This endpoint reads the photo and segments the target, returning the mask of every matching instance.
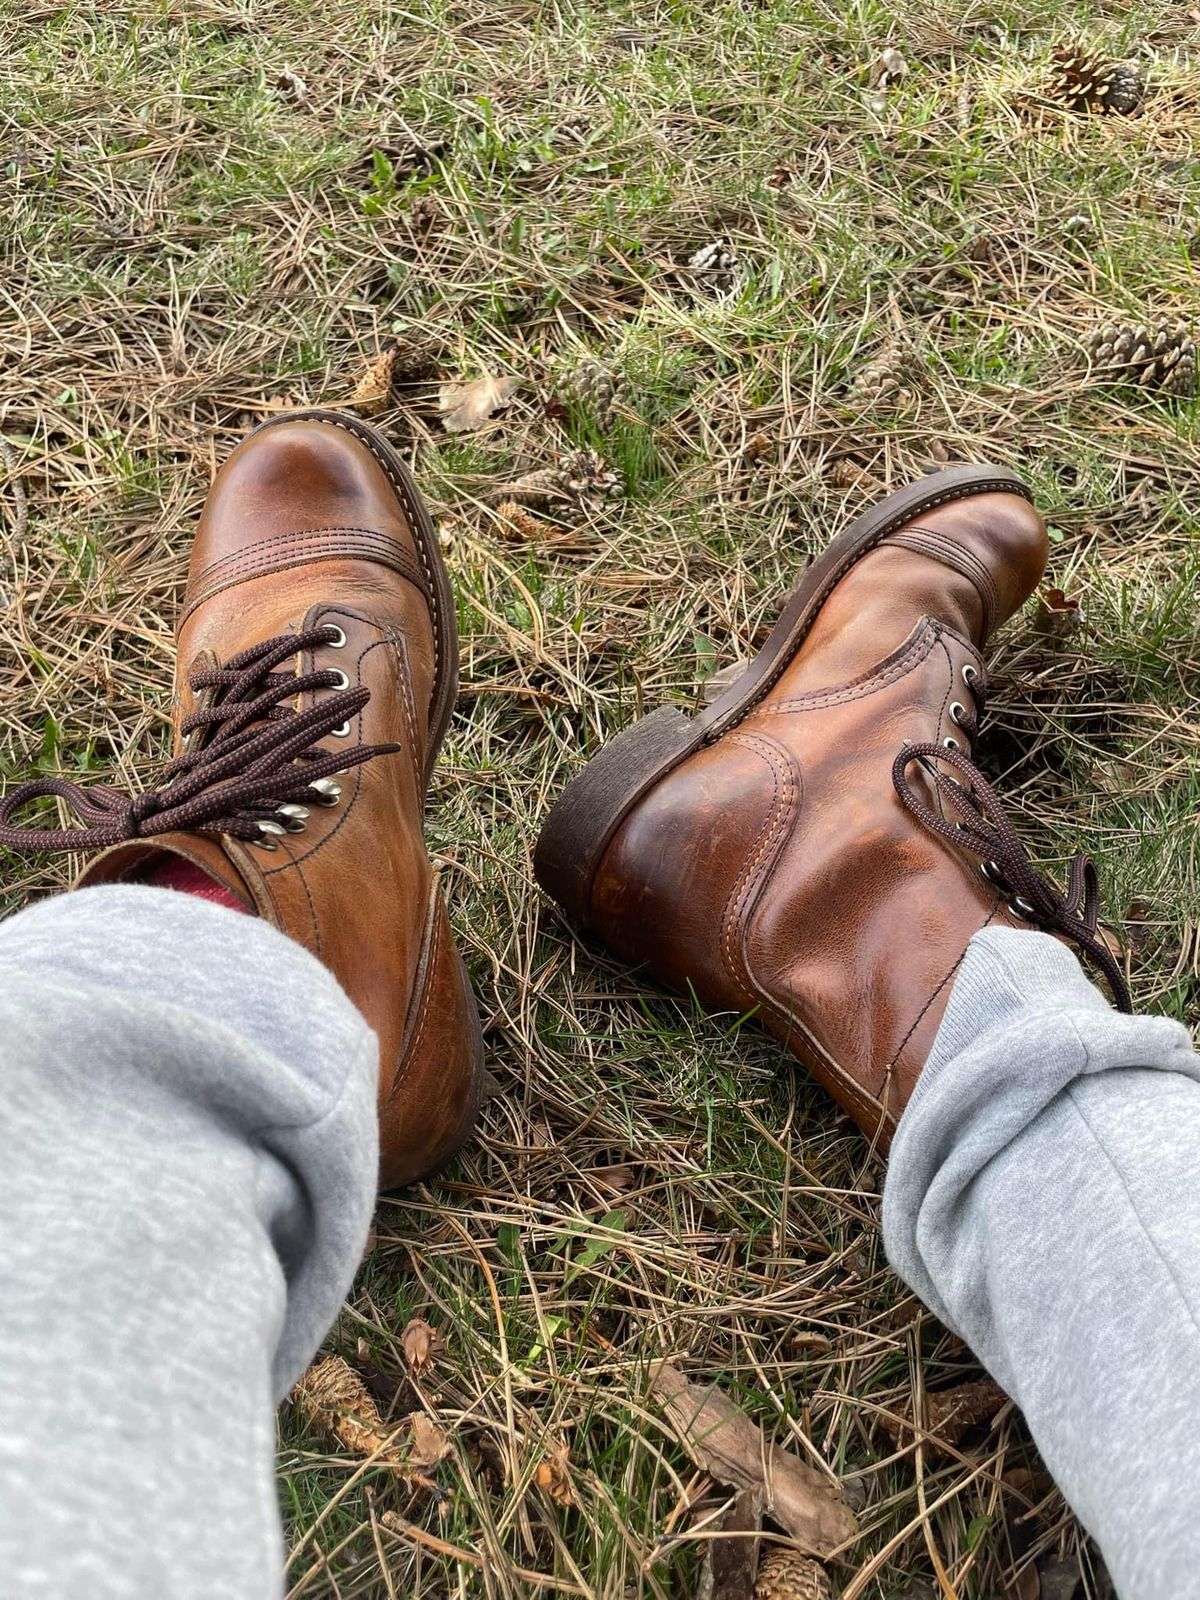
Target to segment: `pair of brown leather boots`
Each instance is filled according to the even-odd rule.
[[[1032,871],[994,795],[968,757],[987,682],[980,648],[1033,591],[1048,558],[1044,525],[1021,484],[1004,469],[961,465],[892,494],[857,520],[806,570],[763,649],[718,701],[693,718],[666,707],[621,733],[572,783],[549,814],[535,852],[537,878],[574,919],[660,978],[722,1009],[756,1013],[874,1139],[885,1145],[927,1056],[970,938],[985,925],[1035,927],[1060,933],[1093,957],[1125,1006],[1123,975],[1097,931],[1094,870],[1080,857],[1065,897]],[[432,524],[408,471],[378,433],[346,415],[312,410],[271,421],[239,445],[217,476],[200,520],[178,634],[174,756],[159,787],[136,797],[52,779],[19,786],[0,803],[0,844],[76,850],[109,847],[84,871],[80,886],[144,877],[166,852],[196,865],[329,966],[380,1038],[381,1186],[405,1184],[440,1168],[470,1136],[486,1083],[477,1013],[421,832],[428,778],[453,708],[457,673],[455,604]],[[50,793],[70,802],[83,827],[35,830],[9,821],[28,801]]]

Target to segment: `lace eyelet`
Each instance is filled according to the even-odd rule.
[[[1021,920],[1030,921],[1036,914],[1035,909],[1026,899],[1015,895],[1008,905],[1009,911]]]
[[[993,860],[986,860],[980,863],[980,872],[987,881],[997,886],[1001,886],[1005,883],[998,863]]]
[[[339,681],[332,686],[338,690],[344,690],[350,688],[350,681],[346,673],[337,668],[336,675]]]
[[[309,786],[315,794],[315,803],[325,807],[333,807],[338,804],[341,794],[341,786],[330,778],[323,777],[312,782]]]
[[[332,736],[338,738],[344,738],[349,736],[351,732],[351,725],[348,720],[329,730]]]
[[[347,637],[344,631],[336,625],[326,623],[325,628],[333,637],[328,638],[326,642],[328,647],[334,649],[343,649],[347,643]]]
[[[965,714],[965,708],[962,703],[955,701],[950,704],[948,710],[948,714],[951,720],[957,725],[961,726],[963,717]]]
[[[957,750],[961,750],[960,742],[952,736],[946,736],[942,742],[944,748]]]
[[[961,671],[962,679],[968,688],[972,688],[978,679],[979,675],[977,668],[973,665],[968,663],[963,665]]]
[[[300,833],[305,831],[307,821],[310,817],[310,813],[307,808],[296,804],[289,803],[276,807],[276,815],[283,817],[285,830],[290,833]]]

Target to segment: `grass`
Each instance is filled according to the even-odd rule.
[[[531,882],[530,848],[550,797],[609,735],[664,699],[693,704],[707,675],[750,652],[806,559],[877,494],[944,460],[997,459],[1027,475],[1056,530],[1050,584],[1079,602],[1073,629],[1033,604],[1000,641],[984,754],[1036,855],[1054,868],[1084,839],[1101,864],[1109,919],[1126,928],[1139,1000],[1192,1023],[1200,1007],[1200,668],[1196,640],[1200,404],[1089,384],[1082,350],[1099,322],[1196,317],[1198,28],[1186,6],[1036,0],[589,4],[429,0],[408,8],[284,0],[0,5],[0,176],[9,224],[0,286],[0,427],[12,458],[0,491],[0,778],[64,769],[135,784],[151,773],[167,742],[172,625],[190,534],[212,471],[247,425],[293,401],[345,406],[364,366],[393,338],[430,350],[445,376],[516,375],[518,400],[482,433],[450,439],[413,388],[380,421],[411,456],[439,520],[459,599],[464,690],[436,782],[430,824],[505,1094],[488,1109],[483,1138],[437,1186],[380,1202],[377,1239],[330,1346],[402,1375],[401,1329],[419,1313],[445,1337],[432,1372],[414,1381],[455,1442],[441,1500],[401,1497],[380,1471],[334,1453],[284,1411],[281,1460],[294,1596],[688,1596],[696,1592],[704,1518],[718,1502],[646,1400],[649,1363],[668,1353],[697,1378],[718,1380],[778,1439],[832,1468],[862,1505],[863,1540],[832,1571],[848,1597],[946,1594],[988,1600],[1046,1555],[1080,1560],[1082,1593],[1104,1593],[1080,1535],[1012,1414],[966,1448],[913,1455],[882,1426],[921,1393],[976,1374],[968,1355],[887,1272],[877,1231],[880,1172],[844,1119],[750,1027],[658,993],[571,935]],[[565,538],[514,542],[485,509],[497,486],[586,444],[623,472],[626,496]],[[1151,91],[1137,116],[1080,118],[1030,108],[1055,42],[1072,37],[1145,64]],[[585,355],[621,378],[613,419],[545,399]],[[737,251],[742,279],[726,299],[686,289],[679,264],[718,237]],[[902,393],[864,397],[854,378],[899,335],[913,352]],[[64,884],[66,863],[9,858],[6,905]],[[911,71],[876,102],[873,69],[887,45],[902,49]],[[544,1462],[566,1463],[558,1499],[537,1477]],[[420,1530],[399,1535],[380,1520],[392,1506]],[[302,101],[277,85],[286,68],[304,81]]]

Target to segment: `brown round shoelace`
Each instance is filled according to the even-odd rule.
[[[200,734],[195,746],[166,764],[159,785],[134,796],[104,785],[81,785],[63,778],[42,778],[18,785],[0,800],[0,845],[11,849],[92,850],[175,831],[223,834],[275,848],[276,836],[303,826],[307,804],[335,805],[340,791],[333,776],[379,756],[396,752],[400,745],[358,745],[334,751],[316,747],[326,735],[349,733],[351,719],[367,705],[371,692],[364,686],[350,687],[344,673],[329,668],[300,673],[277,670],[284,661],[303,652],[346,643],[343,631],[332,624],[272,638],[231,657],[224,665],[200,669],[188,679],[193,692],[205,699],[179,726],[183,737]],[[83,825],[69,828],[17,827],[10,818],[43,796],[63,799]],[[301,712],[286,703],[305,692],[334,691]]]
[[[1037,871],[1030,861],[994,789],[955,739],[940,743],[906,743],[893,764],[892,775],[895,788],[906,809],[930,831],[966,853],[981,857],[981,873],[1006,897],[1013,914],[1041,931],[1062,934],[1091,959],[1108,983],[1119,1010],[1132,1012],[1130,995],[1120,964],[1098,931],[1099,885],[1094,861],[1083,852],[1071,859],[1066,892]],[[907,775],[912,762],[919,762],[954,819],[934,809],[913,790]],[[972,741],[977,735],[979,718],[954,701],[950,715]],[[982,713],[984,689],[977,676],[966,679]],[[961,776],[955,778],[942,769],[948,766]]]

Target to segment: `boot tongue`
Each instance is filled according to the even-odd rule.
[[[138,840],[116,846],[104,852],[88,864],[72,887],[80,889],[103,883],[148,881],[169,862],[179,864],[173,870],[183,872],[189,867],[199,870],[247,911],[258,914],[254,897],[244,879],[226,853],[219,839],[202,834],[175,833],[150,840]],[[167,887],[182,886],[168,882]]]

